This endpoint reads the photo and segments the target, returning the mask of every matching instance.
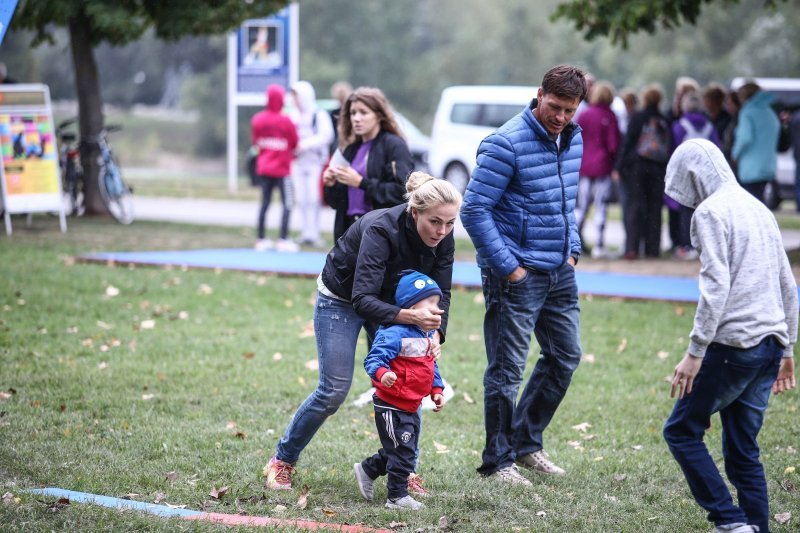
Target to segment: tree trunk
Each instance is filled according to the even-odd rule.
[[[80,139],[84,141],[88,139],[95,139],[104,127],[103,106],[97,67],[89,30],[90,24],[82,10],[79,14],[69,20],[70,43],[74,65],[76,89],[78,100]],[[102,200],[98,186],[99,167],[98,163],[99,149],[95,142],[81,142],[81,159],[84,172],[84,192],[86,215],[109,214]]]

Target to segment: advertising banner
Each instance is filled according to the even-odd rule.
[[[42,212],[58,212],[61,217],[62,231],[66,229],[64,217],[57,149],[48,86],[39,84],[0,85],[0,153],[2,157],[0,176],[3,208],[5,212],[6,232],[11,233],[10,214]]]

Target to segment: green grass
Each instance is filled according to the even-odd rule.
[[[443,515],[456,531],[689,531],[710,529],[659,434],[672,405],[665,380],[683,353],[694,307],[595,298],[582,300],[582,346],[595,362],[584,361],[544,439],[552,458],[570,471],[568,478],[533,478],[533,488],[510,488],[482,480],[475,473],[483,443],[482,380],[485,358],[482,340],[483,305],[478,291],[455,290],[440,370],[457,392],[441,414],[424,413],[421,474],[434,495],[418,515],[384,510],[385,481],[376,483],[376,503],[362,502],[352,478],[351,465],[379,448],[371,410],[346,403],[317,435],[298,462],[297,485],[311,488],[307,510],[295,507],[299,492],[264,493],[259,475],[296,407],[315,387],[316,373],[305,365],[316,358],[314,339],[306,334],[313,310],[314,281],[243,273],[73,263],[71,256],[90,251],[250,245],[252,236],[240,229],[137,223],[127,228],[101,220],[73,220],[67,235],[58,234],[55,219],[38,216],[30,228],[18,221],[13,236],[0,242],[0,391],[15,391],[0,403],[0,484],[21,501],[0,506],[0,530],[222,530],[220,526],[191,524],[77,504],[51,510],[53,499],[24,494],[24,489],[51,486],[152,502],[162,492],[166,502],[209,511],[363,524],[377,528],[404,521],[407,530],[434,529]],[[790,524],[771,524],[775,531],[793,531],[800,513],[797,491],[800,468],[797,391],[772,399],[761,439],[773,513],[793,512]],[[369,381],[358,363],[350,398],[368,388]],[[708,442],[716,458],[720,458],[719,422],[715,417]],[[212,489],[229,486],[228,494],[218,501],[207,496]],[[585,422],[592,425],[585,434],[572,427]],[[107,296],[109,285],[119,290],[118,296]],[[178,477],[170,482],[164,475],[174,471]],[[539,351],[534,346],[529,368]],[[153,319],[152,330],[141,326]]]

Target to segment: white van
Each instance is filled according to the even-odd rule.
[[[430,150],[428,160],[431,174],[451,182],[463,194],[476,163],[476,153],[481,141],[509,119],[523,110],[537,95],[537,86],[453,86],[443,90],[433,123]]]
[[[737,77],[732,80],[730,86],[731,90],[737,90],[747,82],[752,80],[759,85],[761,89],[774,95],[776,99],[774,106],[777,111],[795,111],[800,110],[800,79],[794,78],[749,78]],[[792,148],[787,151],[778,153],[776,176],[774,181],[767,184],[764,195],[765,204],[771,209],[777,209],[783,200],[795,200],[795,160]]]

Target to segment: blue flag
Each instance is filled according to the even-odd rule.
[[[0,43],[2,43],[12,16],[18,1],[19,0],[0,0]]]

